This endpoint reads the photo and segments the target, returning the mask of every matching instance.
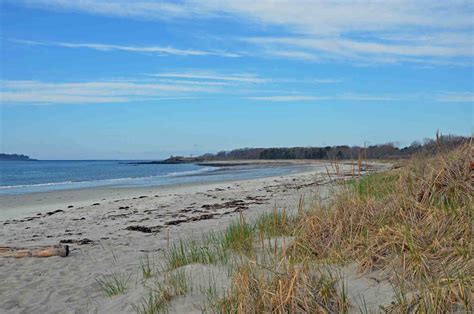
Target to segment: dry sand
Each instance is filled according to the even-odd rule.
[[[308,206],[315,200],[328,198],[335,185],[327,176],[325,164],[319,163],[311,171],[294,175],[240,181],[167,187],[145,188],[108,188],[63,191],[0,197],[0,245],[13,246],[31,246],[56,244],[61,241],[70,242],[71,252],[69,257],[33,258],[16,259],[0,257],[0,313],[87,313],[91,312],[110,313],[126,313],[133,312],[132,304],[136,304],[147,292],[141,281],[140,259],[149,254],[158,260],[162,251],[177,239],[195,238],[207,231],[223,229],[242,212],[249,221],[264,211],[272,211],[275,204],[279,208],[286,207],[288,211],[296,210],[299,198],[303,195]],[[118,272],[130,275],[130,287],[126,293],[112,298],[106,297],[95,280],[101,276]],[[201,312],[198,304],[203,298],[203,294],[195,293],[173,300],[171,311],[182,313]],[[188,265],[184,270],[192,276],[194,285],[210,277],[207,273],[224,274],[220,267],[205,265]],[[370,290],[370,302],[379,287],[372,289],[354,280],[355,289],[357,293],[366,288]],[[225,275],[219,276],[218,284],[222,289],[226,286]],[[339,172],[352,173],[352,166],[342,165]],[[386,300],[391,295],[391,291],[382,290]],[[329,166],[332,181],[337,177]],[[376,170],[386,169],[388,165],[379,165]],[[126,229],[132,226],[139,226],[138,231]]]

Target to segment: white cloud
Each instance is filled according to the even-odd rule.
[[[184,6],[170,2],[149,0],[139,1],[115,0],[101,1],[103,0],[15,0],[9,2],[16,3],[22,3],[30,6],[56,10],[78,11],[93,14],[131,18],[162,19],[167,19],[177,17],[187,17],[189,13]]]
[[[2,104],[24,103],[37,104],[49,103],[55,104],[106,103],[130,102],[140,100],[168,99],[196,97],[202,98],[204,94],[221,95],[248,95],[264,91],[269,92],[268,87],[272,84],[291,84],[310,83],[320,84],[335,83],[341,81],[329,78],[281,79],[270,79],[261,77],[251,73],[235,73],[227,74],[214,71],[190,71],[186,72],[176,72],[149,74],[145,76],[132,78],[120,77],[104,80],[76,82],[50,82],[27,80],[6,80],[0,81],[0,100]],[[260,90],[253,89],[255,85],[263,86]],[[316,98],[311,96],[314,101]]]
[[[359,94],[349,93],[344,94],[340,95],[315,96],[309,95],[276,95],[266,96],[248,97],[248,99],[262,101],[276,102],[305,101],[326,101],[324,100],[343,101],[392,101],[397,99],[395,97],[375,95]]]
[[[269,93],[271,90],[235,89],[235,84],[242,84],[231,79],[223,85],[219,82],[207,81],[160,79],[154,81],[132,80],[121,80],[110,81],[65,82],[18,81],[10,80],[0,81],[0,104],[83,104],[106,103],[125,103],[137,101],[169,100],[174,99],[192,99],[201,98],[210,95],[235,95],[232,97],[243,97],[248,100],[272,102],[339,101],[368,102],[403,101],[417,101],[422,100],[444,102],[463,102],[474,103],[474,92],[442,92],[427,94],[408,94],[386,95],[351,93],[349,92],[333,94],[317,95],[300,94],[291,92],[287,94],[251,96],[260,93]],[[249,75],[238,74],[226,78],[252,77],[257,78]],[[208,75],[214,79],[222,75]],[[198,76],[189,74],[185,78]],[[241,96],[236,96],[236,92]]]
[[[461,1],[412,1],[405,0],[389,1],[311,1],[307,0],[275,1],[255,1],[248,0],[224,2],[208,0],[207,6],[247,17],[248,19],[267,25],[286,27],[287,35],[243,38],[248,42],[262,48],[267,55],[288,58],[295,58],[312,61],[349,61],[359,63],[378,63],[421,62],[436,64],[443,62],[454,65],[453,59],[472,59],[474,55],[474,18],[474,7],[471,2]],[[459,65],[466,65],[466,62],[458,62]]]
[[[316,54],[308,52],[295,50],[279,50],[279,48],[275,49],[268,49],[264,52],[268,55],[271,56],[286,58],[291,59],[297,59],[307,61],[319,61],[322,59],[316,55]]]
[[[205,80],[226,81],[245,83],[265,83],[270,81],[267,79],[261,78],[253,74],[245,74],[247,73],[239,74],[223,74],[212,72],[185,72],[181,73],[177,72],[172,72],[168,73],[164,73],[150,74],[150,76],[157,77],[175,78],[184,79],[201,79]]]
[[[247,99],[260,101],[277,102],[281,102],[316,101],[340,101],[363,102],[380,102],[401,101],[405,102],[410,101],[418,101],[422,100],[427,101],[450,102],[456,102],[461,103],[465,102],[470,103],[474,103],[474,92],[440,92],[428,94],[423,93],[411,94],[382,95],[372,94],[350,93],[346,91],[346,93],[330,95],[322,95],[318,96],[298,94],[292,95],[279,95],[259,96],[247,97]]]
[[[305,101],[309,101],[326,100],[331,98],[325,97],[310,96],[302,95],[275,95],[273,96],[266,96],[252,97],[248,97],[248,99],[262,101],[276,102]]]
[[[243,38],[242,40],[264,47],[265,51],[270,55],[318,61],[331,59],[338,60],[345,59],[386,63],[402,61],[410,61],[417,62],[417,58],[423,57],[427,61],[432,58],[435,61],[440,58],[470,58],[474,57],[474,49],[472,43],[467,37],[463,44],[451,45],[435,43],[415,43],[405,44],[383,43],[355,40],[342,39],[338,37],[332,38],[325,38],[303,37],[294,36],[292,37],[263,37]],[[301,49],[292,53],[282,53],[281,49],[288,49],[288,47]]]
[[[318,78],[311,80],[311,81],[318,84],[327,84],[340,83],[344,80],[339,79],[323,78]]]
[[[57,103],[66,104],[81,104],[104,103],[119,103],[126,102],[129,100],[124,97],[102,97],[90,95],[85,96],[77,95],[72,95],[52,93],[42,92],[0,92],[0,103],[3,104],[19,103],[40,104],[53,104]]]
[[[160,81],[170,81],[169,79],[165,80],[165,78],[173,78],[172,82],[178,82],[183,84],[216,85],[225,85],[250,84],[290,83],[302,84],[300,83],[328,84],[341,83],[342,79],[326,78],[305,78],[297,79],[275,78],[267,78],[259,76],[253,73],[222,73],[214,71],[193,71],[191,72],[174,72],[150,74],[148,76],[160,78]]]
[[[436,99],[437,101],[442,102],[467,102],[473,104],[474,104],[474,92],[450,92],[448,93],[441,93]]]
[[[347,93],[336,97],[336,99],[342,100],[357,101],[393,101],[399,99],[399,97],[389,96],[380,95],[360,94],[351,93]]]
[[[301,0],[285,0],[275,1],[269,0],[255,1],[251,0],[229,1],[210,0],[206,1],[186,1],[189,10],[197,7],[202,11],[204,7],[206,11],[239,15],[260,23],[286,26],[299,33],[322,35],[337,35],[349,32],[377,32],[389,29],[397,31],[411,31],[415,27],[455,29],[472,27],[474,23],[472,19],[472,3],[464,1],[448,1],[444,2],[434,1],[399,0],[375,1],[370,2],[364,1],[323,1]]]
[[[408,62],[468,66],[472,65],[474,33],[474,4],[469,1],[455,0],[449,1],[401,0],[371,1],[362,1],[262,0],[258,1],[252,0],[227,1],[213,0],[194,0],[170,1],[144,0],[138,1],[116,0],[101,1],[97,0],[17,0],[13,2],[48,9],[86,12],[86,13],[139,19],[182,20],[191,21],[197,19],[216,19],[263,25],[267,31],[275,27],[278,31],[279,37],[252,37],[244,39],[261,49],[250,53],[254,56],[264,56],[296,59],[321,62],[334,60],[361,63],[391,63]],[[235,57],[240,54],[221,52],[211,52],[196,50],[182,50],[164,47],[143,47],[94,44],[73,44],[75,48],[102,49],[132,51],[151,51],[164,54],[202,55],[205,54]]]
[[[235,86],[236,84],[231,82],[211,81],[206,81],[200,80],[202,81],[193,80],[189,80],[169,79],[158,79],[158,82],[162,83],[171,84],[181,84],[190,85],[211,86]]]
[[[264,24],[270,24],[288,26],[300,32],[316,34],[338,34],[349,31],[378,31],[390,28],[435,27],[454,28],[471,27],[474,23],[471,16],[473,7],[471,2],[463,1],[448,1],[444,2],[434,1],[399,0],[375,1],[371,2],[363,1],[344,1],[280,0],[263,0],[259,1],[249,0],[230,1],[210,0],[205,1],[197,0],[168,1],[150,0],[133,1],[123,0],[110,0],[106,1],[98,0],[11,0],[12,3],[21,3],[31,6],[57,10],[80,11],[95,14],[133,18],[158,19],[197,18],[208,18],[236,16]]]
[[[80,43],[58,42],[42,42],[19,39],[13,39],[12,41],[22,44],[31,45],[38,45],[55,46],[59,47],[80,49],[80,48],[106,52],[115,51],[119,51],[141,53],[150,53],[162,55],[194,56],[214,56],[234,58],[241,56],[239,54],[220,51],[209,51],[190,49],[179,49],[171,47],[155,46],[141,46],[119,45],[96,43]]]
[[[213,87],[209,87],[175,84],[163,84],[151,83],[118,81],[104,82],[100,81],[86,82],[62,83],[51,83],[35,81],[0,81],[0,100],[1,104],[22,103],[38,104],[49,103],[53,104],[110,103],[126,102],[137,100],[170,99],[188,97],[197,93],[209,93],[218,91]]]

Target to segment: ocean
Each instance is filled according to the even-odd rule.
[[[0,196],[43,192],[59,190],[101,187],[141,187],[171,185],[199,182],[215,182],[231,180],[259,178],[297,173],[305,169],[301,166],[250,166],[216,167],[201,166],[194,164],[132,164],[136,161],[113,160],[105,161],[58,161],[0,161]]]

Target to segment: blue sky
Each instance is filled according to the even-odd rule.
[[[1,0],[0,151],[22,153],[43,159],[121,159],[160,158],[175,154],[199,154],[242,147],[309,146],[395,142],[407,146],[414,140],[433,137],[437,129],[446,134],[470,135],[472,131],[474,94],[473,67],[474,45],[474,5],[469,1],[346,1],[207,1],[41,0]]]

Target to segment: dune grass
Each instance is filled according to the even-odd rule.
[[[290,236],[294,233],[295,225],[296,221],[296,217],[288,214],[285,208],[283,211],[278,211],[275,207],[273,213],[265,213],[260,215],[256,220],[255,225],[257,232],[265,237]]]
[[[99,285],[102,290],[108,297],[112,297],[123,293],[127,290],[129,282],[131,275],[123,274],[119,273],[115,273],[110,275],[104,275],[100,277],[96,278],[96,281]]]
[[[165,269],[170,270],[178,268],[192,263],[213,264],[226,261],[228,257],[221,244],[216,237],[212,235],[208,235],[202,240],[181,240],[176,244],[173,245],[164,253]]]
[[[151,259],[150,261],[150,257],[148,254],[146,255],[140,259],[140,266],[143,278],[145,280],[151,277],[152,277],[154,270],[154,263]]]
[[[305,254],[319,259],[324,258],[336,260],[354,260],[359,264],[360,270],[366,272],[378,269],[390,271],[396,286],[405,297],[398,300],[396,305],[386,310],[401,311],[441,312],[459,310],[470,311],[472,306],[472,288],[474,273],[472,258],[473,248],[472,221],[473,217],[472,194],[472,184],[470,180],[470,146],[466,145],[454,151],[441,153],[434,157],[415,157],[401,169],[387,173],[373,175],[352,183],[338,195],[330,205],[317,207],[305,214],[299,227],[299,235],[296,244]]]
[[[254,250],[255,241],[262,237],[270,237],[289,234],[291,229],[289,225],[294,224],[295,219],[285,211],[281,212],[275,209],[273,213],[263,214],[258,217],[255,222],[246,222],[242,215],[238,221],[233,222],[222,231],[218,232],[210,232],[203,235],[200,239],[180,240],[165,251],[164,256],[165,263],[164,268],[168,270],[175,269],[193,263],[211,264],[226,263],[230,260],[230,255],[235,253],[240,254],[251,255]],[[147,268],[142,265],[144,273]]]
[[[235,251],[244,252],[248,252],[252,250],[253,246],[254,226],[245,222],[246,221],[240,221],[231,223],[221,235],[222,247],[224,249],[230,249]]]
[[[224,297],[213,304],[216,311],[222,313],[345,313],[348,309],[348,303],[344,288],[339,289],[336,283],[340,278],[329,271],[322,271],[315,267],[311,267],[311,263],[307,262],[294,264],[283,254],[277,263],[264,265],[251,260],[235,271],[232,277],[231,288]]]
[[[344,312],[349,309],[344,289],[337,289],[335,277],[323,272],[316,271],[307,265],[325,263],[336,265],[356,261],[362,274],[377,270],[385,271],[397,293],[397,297],[391,305],[386,305],[384,311],[393,313],[408,312],[434,313],[441,312],[469,312],[473,310],[473,283],[474,277],[472,220],[473,222],[472,185],[470,178],[470,146],[466,145],[454,151],[443,152],[433,157],[418,156],[407,162],[403,168],[384,173],[375,174],[350,181],[338,191],[329,204],[317,204],[308,211],[300,211],[288,229],[276,227],[280,234],[294,234],[295,239],[290,247],[280,251],[275,263],[260,264],[256,258],[243,265],[234,272],[231,291],[218,305],[221,312],[279,312]],[[278,223],[269,226],[271,219],[262,216],[257,230],[273,230]],[[276,234],[272,231],[267,234]]]
[[[157,281],[154,286],[149,292],[148,296],[144,298],[137,304],[133,306],[134,309],[137,313],[144,314],[167,313],[169,309],[169,304],[174,297],[184,295],[189,291],[188,283],[185,272],[183,270],[179,270],[172,273],[167,273],[165,276],[163,281]]]
[[[361,198],[371,198],[382,199],[393,192],[396,184],[399,179],[399,175],[396,173],[386,174],[388,173],[375,173],[361,178],[352,180],[348,183],[349,187],[353,188],[357,196]]]
[[[470,144],[454,150],[441,152],[435,156],[417,156],[406,162],[403,167],[383,173],[374,174],[347,181],[334,194],[328,203],[319,202],[305,211],[301,202],[297,215],[288,215],[285,210],[262,214],[254,222],[246,222],[243,216],[224,230],[205,235],[202,240],[180,241],[165,253],[166,269],[175,269],[191,263],[215,264],[219,263],[228,264],[230,271],[230,289],[219,295],[212,286],[207,290],[208,304],[204,307],[212,312],[239,313],[347,312],[350,308],[343,277],[333,270],[347,263],[356,263],[362,274],[378,270],[383,271],[395,290],[397,298],[380,310],[391,313],[410,312],[416,313],[467,312],[473,311],[474,264],[472,258],[474,245],[472,224],[474,213],[472,203],[473,188],[470,179]],[[151,304],[166,305],[172,293],[162,293],[149,300],[147,308],[152,308]],[[277,239],[291,239],[291,243],[279,245]],[[241,257],[236,263],[235,256]],[[364,312],[364,302],[360,311]]]

